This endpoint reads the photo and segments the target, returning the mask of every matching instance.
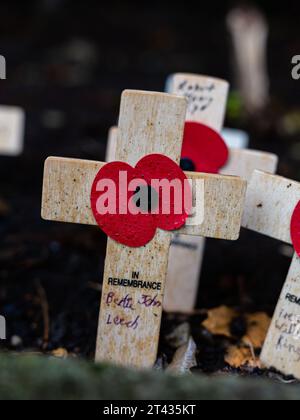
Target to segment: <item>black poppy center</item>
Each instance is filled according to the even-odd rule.
[[[180,166],[183,171],[187,171],[194,172],[196,168],[194,163],[191,159],[187,158],[182,158],[180,164]]]

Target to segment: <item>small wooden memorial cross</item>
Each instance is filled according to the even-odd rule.
[[[300,199],[300,183],[255,170],[248,188],[243,223],[243,227],[292,245],[291,230],[291,222],[294,211]],[[295,253],[288,275],[279,300],[261,355],[261,360],[265,366],[275,368],[283,373],[300,379],[300,257]]]
[[[205,247],[205,238],[197,237],[189,237],[175,233],[172,241],[170,251],[164,305],[164,309],[169,312],[188,313],[192,312],[195,306]],[[188,109],[186,120],[205,124],[219,133],[222,129],[227,99],[228,85],[226,81],[199,75],[177,74],[170,77],[167,84],[167,89],[169,93],[185,96],[188,100]],[[234,175],[249,180],[254,170],[258,169],[273,173],[277,170],[277,156],[262,152],[238,149],[230,149],[229,161],[219,172],[225,175]],[[188,281],[182,282],[182,278],[188,278]]]
[[[162,305],[168,261],[171,233],[158,229],[155,238],[148,244],[140,248],[129,248],[108,238],[96,354],[96,360],[141,368],[152,367],[156,360],[162,311]],[[179,164],[186,110],[186,100],[180,97],[159,93],[132,91],[125,91],[122,96],[119,120],[119,128],[115,159],[134,165],[145,155],[156,153],[165,154]],[[97,173],[104,163],[60,158],[49,158],[45,164],[42,212],[43,218],[47,220],[95,225],[96,222],[91,209],[90,196],[91,187]],[[244,205],[246,183],[239,178],[193,173],[187,173],[191,181],[204,180],[204,221],[201,225],[185,226],[181,231],[189,234],[233,240],[238,238]],[[130,287],[135,282],[139,287]],[[153,289],[149,289],[148,285],[153,285]]]
[[[25,117],[25,113],[21,108],[10,106],[0,106],[0,155],[7,156],[16,156],[20,155],[23,149],[24,133]]]
[[[174,233],[170,249],[166,287],[164,302],[164,309],[168,312],[181,312],[186,313],[190,312],[194,309],[196,301],[198,286],[205,244],[205,238],[201,237],[190,237],[176,233]],[[190,121],[204,124],[218,132],[220,132],[223,126],[229,85],[226,81],[205,76],[189,74],[176,74],[169,77],[167,82],[166,91],[171,94],[181,95],[187,98],[188,102],[186,121]]]

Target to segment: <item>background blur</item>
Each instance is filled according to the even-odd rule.
[[[7,80],[0,82],[0,103],[4,105],[19,105],[26,111],[26,132],[24,153],[18,158],[0,157],[0,314],[7,316],[9,340],[1,345],[11,349],[51,349],[62,347],[77,354],[91,357],[94,351],[106,241],[105,236],[96,228],[49,223],[40,220],[40,208],[43,162],[48,155],[104,160],[108,129],[117,122],[120,94],[126,88],[163,91],[168,74],[176,72],[193,72],[228,79],[232,87],[225,126],[244,129],[250,133],[252,148],[274,152],[280,155],[279,174],[300,180],[300,81],[292,80],[292,57],[300,53],[299,12],[298,2],[252,1],[263,15],[243,4],[246,22],[233,24],[227,13],[241,3],[223,2],[173,2],[98,1],[42,0],[19,2],[1,1],[0,52],[7,59]],[[223,304],[267,310],[271,315],[291,261],[292,249],[277,242],[245,231],[237,243],[209,240],[198,302],[201,308],[209,308]],[[254,103],[247,90],[247,70],[258,84]],[[246,60],[242,56],[246,44],[259,60],[258,66]],[[49,310],[49,325],[45,327],[45,313]],[[165,316],[163,328],[168,328],[169,319]],[[264,50],[264,39],[267,34],[267,46]]]

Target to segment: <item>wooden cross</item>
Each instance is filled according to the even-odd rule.
[[[248,186],[243,225],[246,228],[286,243],[291,244],[290,224],[293,212],[300,199],[300,183],[278,176],[271,175],[260,171],[255,171]],[[282,292],[260,357],[264,365],[275,368],[285,374],[294,376],[300,380],[300,261],[299,257],[295,254]]]
[[[198,284],[202,263],[205,244],[205,238],[201,237],[190,237],[175,233],[173,237],[170,250],[166,288],[164,302],[164,309],[168,312],[181,312],[186,313],[192,311],[195,306],[197,296]],[[218,132],[220,132],[223,126],[227,100],[229,85],[226,81],[205,76],[189,74],[176,74],[169,77],[167,82],[166,91],[171,94],[181,95],[187,98],[188,102],[188,108],[186,117],[186,121],[198,122],[206,125]],[[189,281],[182,281],[185,277]]]
[[[20,155],[23,149],[24,132],[25,120],[25,113],[21,108],[9,106],[0,106],[0,155],[11,156],[15,156]]]
[[[129,248],[108,239],[107,253],[105,265],[96,354],[96,360],[143,368],[152,367],[156,360],[162,311],[162,306],[171,237],[171,232],[158,230],[154,239],[147,245],[141,248]],[[159,93],[132,91],[125,91],[122,96],[119,120],[119,131],[115,159],[126,162],[133,166],[144,156],[153,153],[160,153],[168,156],[179,163],[181,150],[186,110],[186,100],[181,97]],[[104,163],[60,158],[49,158],[45,164],[42,211],[42,217],[47,220],[96,225],[90,203],[90,191],[94,178]],[[205,218],[202,225],[184,227],[181,231],[189,234],[233,240],[238,238],[244,203],[246,183],[239,178],[192,173],[187,174],[192,181],[204,179],[204,202]],[[135,282],[139,287],[129,287]]]
[[[164,303],[164,309],[168,312],[189,313],[193,311],[195,307],[205,247],[205,238],[184,236],[176,233],[173,238],[170,250],[166,288]],[[186,120],[205,124],[219,133],[222,129],[227,100],[228,82],[221,80],[199,75],[177,74],[170,77],[167,83],[167,90],[171,93],[185,96],[189,102]],[[247,150],[235,149],[230,149],[230,155],[228,163],[220,173],[227,175],[236,175],[246,180],[250,179],[253,171],[259,169],[273,173],[277,170],[277,157],[271,154]],[[186,277],[190,280],[183,282],[182,279]]]

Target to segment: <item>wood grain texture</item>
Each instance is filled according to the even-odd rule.
[[[180,313],[191,313],[194,309],[196,304],[199,281],[204,254],[205,242],[205,237],[191,236],[180,234],[174,234],[172,239],[169,256],[167,277],[164,301],[163,305],[165,312]]]
[[[269,174],[259,171],[255,171],[248,186],[246,197],[245,210],[243,217],[243,226],[246,228],[289,244],[291,244],[290,225],[292,214],[300,198],[300,183],[278,176]]]
[[[105,163],[73,159],[50,157],[45,161],[42,206],[42,215],[43,219],[52,221],[92,225],[96,225],[90,203],[90,194],[91,186],[97,173]],[[239,235],[242,212],[243,212],[246,187],[246,182],[237,177],[225,176],[187,172],[187,176],[192,182],[204,180],[205,192],[204,221],[201,226],[187,226],[177,232],[180,233],[191,234],[195,236],[205,236],[219,239],[236,240]]]
[[[105,163],[84,160],[52,157],[50,157],[45,161],[43,183],[42,206],[42,218],[51,221],[91,225],[97,225],[91,208],[90,197],[92,184],[98,172]]]
[[[177,234],[173,237],[170,250],[164,307],[165,311],[183,313],[191,312],[194,308],[196,300],[200,273],[204,254],[205,242],[205,237],[195,237]],[[201,75],[187,74],[175,74],[170,76],[167,82],[166,90],[170,93],[182,95],[187,98],[188,102],[187,121],[193,121],[205,124],[219,132],[223,127],[229,84],[225,81]],[[208,233],[208,230],[202,233]]]
[[[273,174],[276,173],[278,162],[278,157],[273,154],[260,151],[243,149],[235,149],[231,148],[230,151],[228,163],[221,169],[220,173],[226,175],[233,175],[238,176],[248,181],[250,181],[252,175],[255,170],[259,170]]]
[[[202,263],[202,259],[205,242],[205,238],[194,236],[175,234],[172,237],[169,255],[165,292],[163,304],[164,310],[170,312],[181,312],[185,313],[193,310],[196,298],[196,291],[198,287],[198,280]],[[106,158],[107,163],[115,160],[115,156],[117,144],[118,128],[113,126],[109,131]],[[189,280],[182,283],[183,277]]]
[[[244,209],[244,205],[247,182],[238,177],[210,174],[199,174],[191,172],[186,172],[188,178],[192,180],[203,179],[205,184],[204,205],[204,221],[202,225],[192,226],[185,226],[177,232],[187,235],[200,236],[217,239],[236,240],[239,238],[240,230],[240,225]]]
[[[171,236],[169,232],[158,231],[154,239],[144,247],[135,249],[128,248],[108,239],[107,255],[105,266],[96,355],[96,361],[105,361],[142,368],[152,367],[155,362],[157,353],[162,311],[162,304],[164,292]],[[160,153],[168,156],[179,164],[182,142],[186,109],[186,99],[165,94],[125,91],[122,96],[119,123],[119,134],[116,152],[116,160],[124,161],[134,166],[143,156],[153,153]],[[143,287],[139,288],[116,286],[109,285],[109,279],[126,279],[133,280],[134,276],[142,281],[158,284],[159,290],[148,290]],[[129,298],[133,309],[124,309],[120,302]],[[143,304],[144,300],[147,294],[147,302],[152,301],[152,305]],[[108,305],[109,296],[114,296],[114,301]]]
[[[169,256],[168,271],[166,285],[166,291],[164,301],[164,310],[172,312],[189,312],[194,308],[203,256],[205,239],[198,237],[189,237],[177,234],[172,242]],[[189,100],[189,106],[193,105],[201,91],[201,98],[205,97],[204,102],[207,100],[207,93],[212,101],[207,109],[189,114],[188,118],[196,120],[200,122],[204,122],[219,131],[222,127],[226,105],[228,86],[227,82],[210,78],[205,76],[187,75],[174,75],[169,80],[168,88],[169,93],[182,94]],[[115,154],[118,132],[118,128],[115,127],[110,130],[107,151],[107,161],[111,161],[115,159]],[[182,282],[183,272],[188,281]],[[182,83],[187,83],[183,89],[179,89]],[[191,86],[195,93],[191,96]],[[225,95],[221,101],[220,98],[223,93]],[[222,219],[218,222],[223,226]],[[237,232],[233,234],[234,239],[237,234]],[[231,239],[230,234],[227,238]],[[213,85],[215,89],[211,89]]]
[[[229,85],[227,81],[206,76],[191,74],[178,73],[170,76],[167,82],[166,90],[168,93],[185,96],[188,100],[188,106],[186,118],[187,121],[191,121],[200,122],[210,127],[218,132],[222,129],[224,121]]]
[[[249,229],[287,243],[291,244],[290,225],[292,215],[295,208],[300,199],[300,183],[281,177],[255,171],[252,178],[247,192],[246,207],[242,225]],[[275,368],[285,374],[293,375],[300,380],[300,262],[299,257],[295,255],[282,292],[260,357],[264,365]]]
[[[300,298],[300,258],[295,254],[283,289],[265,342],[261,356],[262,363],[268,367],[274,367],[279,371],[287,375],[292,375],[300,380],[300,308],[299,304]]]
[[[96,356],[97,361],[106,361],[138,367],[151,367],[156,358],[166,275],[171,234],[167,232],[159,231],[153,241],[143,248],[133,249],[125,247],[109,239],[107,250]],[[185,99],[168,95],[136,92],[125,92],[122,97],[116,160],[126,161],[133,166],[145,155],[152,153],[168,154],[173,160],[179,162],[185,117],[186,105]],[[43,194],[42,214],[45,219],[75,223],[96,224],[90,209],[90,190],[94,177],[103,164],[98,162],[78,161],[71,159],[50,158],[46,161]],[[238,178],[191,173],[187,175],[194,180],[205,179],[205,220],[200,234],[214,235],[218,237],[237,237],[240,226],[246,183]],[[132,280],[141,281],[141,287],[132,287]],[[144,288],[153,283],[160,290],[151,290]],[[227,224],[227,216],[231,220]]]

